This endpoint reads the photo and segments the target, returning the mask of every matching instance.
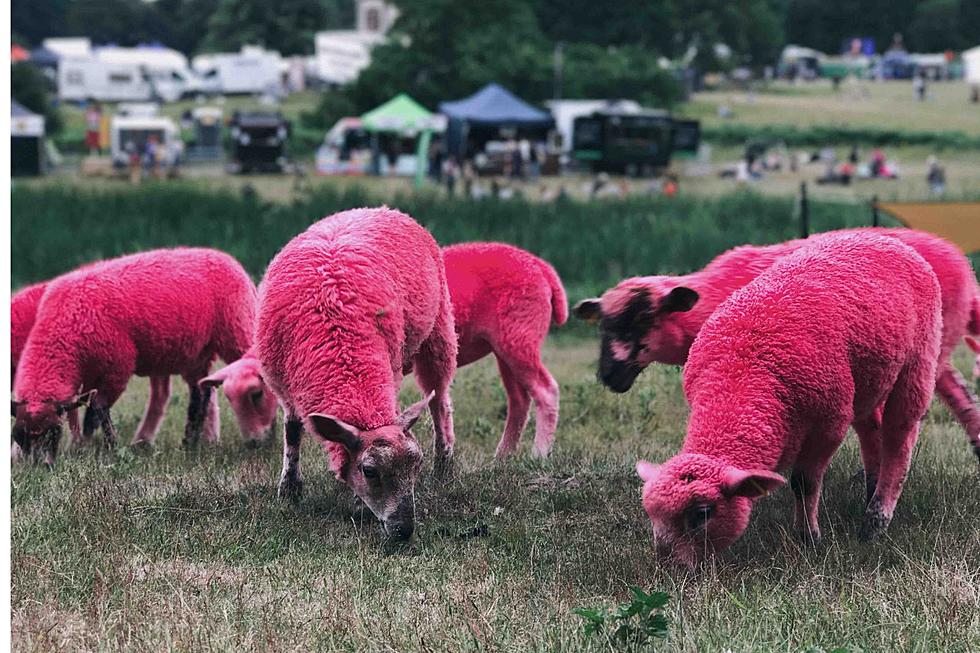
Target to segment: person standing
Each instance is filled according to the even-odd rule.
[[[919,101],[925,101],[926,97],[926,82],[925,73],[923,70],[913,78],[913,90],[916,96]]]
[[[99,103],[92,99],[88,104],[85,113],[86,134],[85,135],[85,144],[91,156],[101,155],[100,137],[102,113]]]
[[[946,181],[945,174],[945,170],[935,155],[930,155],[927,160],[927,181],[931,195],[938,196],[944,194]]]

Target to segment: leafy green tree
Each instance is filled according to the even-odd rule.
[[[266,0],[217,0],[217,6],[207,24],[207,34],[202,45],[204,49],[211,51],[223,51],[236,50],[245,44],[258,44],[286,55],[313,53],[315,33],[324,29],[341,27],[353,13],[351,0],[345,2],[317,0],[279,0],[273,3]]]
[[[44,38],[54,36],[61,36],[66,33],[67,25],[66,19],[69,5],[71,0],[13,0],[11,4],[11,31],[21,39],[24,46],[38,46]]]
[[[34,112],[45,116],[46,130],[47,135],[54,135],[62,129],[63,124],[61,115],[49,100],[46,80],[42,73],[32,64],[25,62],[21,62],[11,65],[11,97],[20,104]]]

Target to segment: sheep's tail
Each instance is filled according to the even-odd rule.
[[[552,317],[555,324],[559,326],[564,325],[568,318],[568,304],[566,294],[562,283],[555,269],[544,260],[540,261],[542,271],[551,289],[552,295],[551,299],[552,309]]]

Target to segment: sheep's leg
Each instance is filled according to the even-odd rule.
[[[69,427],[70,443],[73,447],[79,446],[83,443],[81,429],[79,421],[78,409],[76,408],[67,412],[67,419]]]
[[[150,394],[144,414],[132,441],[131,446],[136,447],[142,446],[151,447],[154,443],[171,394],[171,380],[169,376],[150,377]]]
[[[946,360],[941,366],[936,385],[936,390],[940,397],[964,428],[976,455],[980,460],[980,407],[978,407],[978,400],[961,374]]]
[[[823,480],[827,468],[832,457],[846,436],[847,430],[847,422],[839,424],[833,424],[815,431],[810,435],[799,453],[791,475],[790,484],[796,499],[795,523],[805,542],[814,545],[820,542],[821,534],[819,523],[819,506]]]
[[[855,421],[853,425],[859,439],[861,456],[864,468],[864,477],[866,492],[866,505],[872,500],[877,484],[881,461],[881,435],[880,416]]]
[[[532,456],[538,458],[544,458],[549,455],[553,445],[559,414],[559,401],[560,393],[558,384],[548,371],[540,363],[530,392],[534,399],[536,411],[536,428],[534,445],[532,449]]]
[[[90,442],[96,430],[99,426],[99,421],[97,417],[97,411],[90,406],[86,409],[82,426],[82,440],[87,443]]]
[[[531,400],[527,392],[508,366],[501,358],[497,357],[498,368],[507,398],[507,415],[504,430],[495,455],[498,460],[514,453],[517,447],[529,417]]]
[[[297,499],[302,495],[303,483],[300,465],[300,453],[303,429],[302,421],[294,415],[289,415],[285,422],[283,456],[283,466],[278,488],[278,496],[282,498]]]
[[[429,404],[434,430],[435,473],[442,476],[449,469],[452,457],[455,438],[453,426],[452,405],[449,388],[456,370],[457,344],[450,311],[447,304],[443,309],[430,336],[421,346],[418,353],[414,358],[414,371],[417,384],[426,396],[430,391],[435,393]]]
[[[198,446],[203,427],[207,405],[210,398],[210,388],[201,389],[194,380],[188,380],[189,400],[183,445],[186,449]]]
[[[110,410],[108,406],[96,405],[91,405],[86,414],[86,419],[90,413],[93,415],[93,419],[101,426],[103,433],[103,439],[105,448],[110,450],[116,448],[117,438],[116,430],[110,416]]]
[[[210,388],[207,388],[209,398],[206,403],[205,415],[203,427],[204,438],[208,443],[213,444],[218,443],[220,436],[220,411],[218,397],[218,393]]]
[[[893,516],[895,507],[901,494],[919,432],[920,422],[926,411],[932,395],[934,377],[928,365],[912,363],[900,373],[885,405],[881,431],[881,453],[878,479],[874,493],[866,508],[860,534],[861,539],[868,540],[878,536],[886,530]]]

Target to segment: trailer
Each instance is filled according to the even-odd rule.
[[[161,162],[165,165],[172,165],[180,150],[177,127],[171,119],[162,117],[122,116],[113,116],[110,127],[110,150],[113,164],[118,167],[125,167],[129,162],[130,155],[134,153],[142,156],[150,139],[154,137],[162,153]]]
[[[587,116],[580,116],[574,120],[572,152],[575,159],[590,166],[593,171],[624,173],[631,176],[647,176],[658,173],[669,165],[674,145],[674,122],[667,112],[647,110],[633,113],[599,111]]]
[[[258,113],[235,114],[231,122],[232,152],[231,171],[245,174],[255,171],[283,173],[287,162],[286,145],[290,130],[290,123],[277,113]]]
[[[63,58],[59,61],[58,72],[58,96],[61,101],[83,102],[91,99],[108,102],[142,102],[151,100],[154,94],[152,85],[144,70],[139,65],[130,63],[107,63],[94,58]]]
[[[269,94],[278,95],[282,89],[281,77],[282,59],[278,52],[268,51],[256,46],[243,46],[240,53],[224,53],[200,55],[193,60],[193,69],[201,80],[201,91],[211,94],[237,95],[250,94]]]

